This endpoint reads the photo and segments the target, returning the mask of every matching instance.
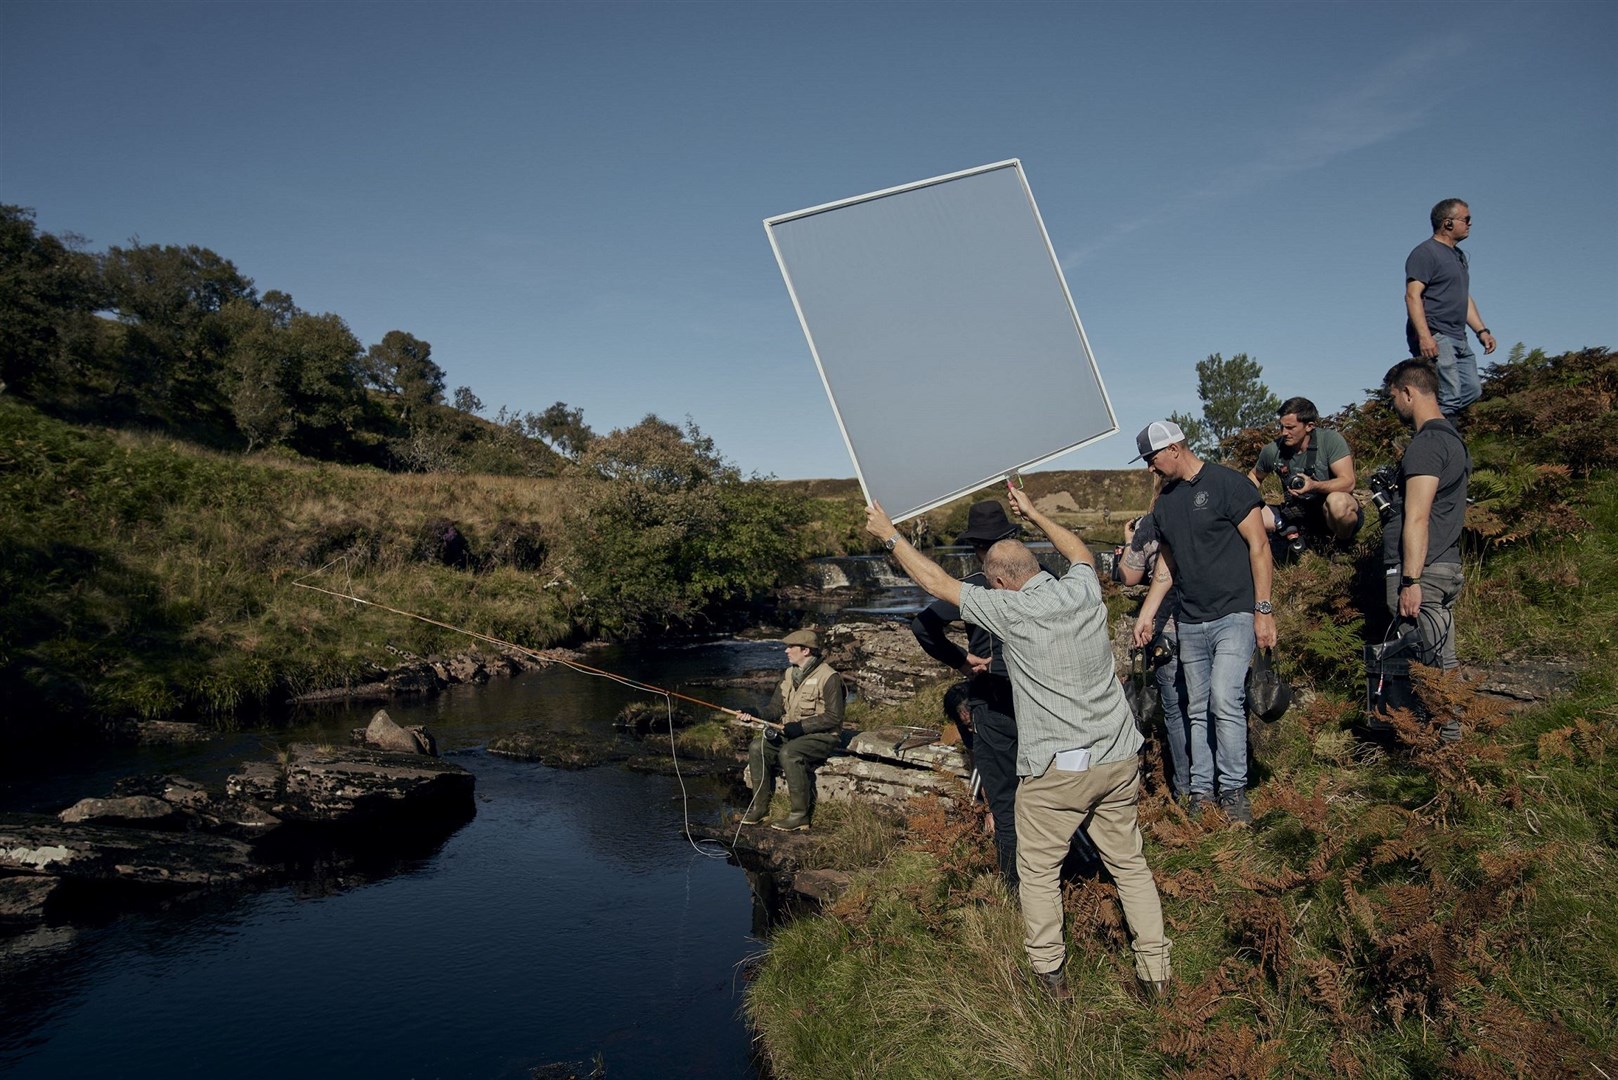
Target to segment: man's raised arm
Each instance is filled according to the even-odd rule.
[[[1095,568],[1095,558],[1081,538],[1075,533],[1056,522],[1036,508],[1032,500],[1022,489],[1013,487],[1008,489],[1014,510],[1044,532],[1058,552],[1072,565],[1083,563]]]
[[[885,543],[904,571],[917,585],[934,597],[958,605],[961,598],[961,583],[917,550],[896,528],[879,503],[873,501],[867,509],[867,531]]]

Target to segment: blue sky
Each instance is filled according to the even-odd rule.
[[[1252,354],[1275,393],[1309,395],[1326,412],[1358,399],[1403,352],[1402,262],[1439,197],[1471,203],[1473,293],[1504,351],[1517,340],[1552,351],[1618,343],[1618,3],[590,3],[0,3],[0,200],[35,208],[42,229],[83,234],[95,250],[129,241],[206,245],[310,311],[339,313],[367,345],[396,328],[428,340],[452,387],[469,384],[489,408],[539,409],[563,399],[600,432],[656,414],[695,420],[742,469],[786,477],[854,475],[760,222],[769,216],[1011,157],[1021,158],[1124,430],[1057,463],[1061,467],[1123,467],[1139,426],[1174,409],[1198,412],[1193,364],[1211,352]],[[974,398],[1018,389],[1014,370],[963,387],[958,416],[916,416],[895,400],[893,422],[915,428],[919,453],[947,452],[951,426],[970,423]]]

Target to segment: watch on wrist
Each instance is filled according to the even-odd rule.
[[[1421,578],[1418,576],[1413,577],[1409,576],[1402,576],[1400,584],[1402,588],[1420,584]]]
[[[897,532],[884,541],[884,546],[886,551],[890,552],[894,551],[901,536]]]
[[[1259,600],[1255,606],[1255,613],[1262,615],[1273,615],[1273,607],[1270,601],[1266,600]]]
[[[1476,336],[1481,337],[1482,335],[1492,333],[1487,326],[1476,331]]]

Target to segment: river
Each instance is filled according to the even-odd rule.
[[[684,835],[684,820],[712,820],[726,810],[724,782],[635,773],[616,766],[573,772],[493,757],[481,748],[491,736],[534,724],[606,735],[620,706],[644,697],[608,681],[555,667],[386,706],[400,724],[428,724],[447,757],[477,774],[476,816],[434,849],[323,879],[116,918],[96,927],[52,927],[0,940],[0,1075],[34,1078],[90,1077],[529,1077],[539,1065],[601,1061],[612,1078],[752,1077],[749,1033],[740,1016],[746,960],[762,951],[747,876],[706,843],[700,851]],[[170,771],[217,784],[238,763],[292,741],[342,742],[375,711],[370,705],[324,710],[283,731],[230,735],[203,745],[120,751],[0,778],[0,809],[51,813],[85,795],[105,793],[119,776]],[[779,645],[730,640],[683,648],[591,651],[589,663],[676,690],[692,678],[782,666]],[[698,687],[695,696],[733,706],[756,705],[755,694]]]

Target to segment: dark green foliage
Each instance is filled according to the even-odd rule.
[[[744,480],[693,423],[681,428],[650,415],[634,426],[595,440],[583,454],[569,484],[562,553],[564,562],[593,622],[609,635],[622,637],[650,631],[695,627],[723,606],[778,583],[798,553],[791,530],[805,519],[802,505],[766,483]]]
[[[231,302],[257,303],[254,285],[228,260],[205,248],[134,244],[127,248],[111,247],[102,258],[102,278],[111,306],[125,330],[114,360],[114,395],[129,407],[175,425],[212,424],[224,420],[228,409],[218,375],[232,344],[233,323],[225,313]]]
[[[557,456],[539,439],[542,434],[571,455],[589,439],[578,410],[547,410],[552,430],[543,430],[539,413],[489,425],[474,416],[483,406],[469,388],[458,388],[456,410],[444,406],[445,372],[431,357],[431,345],[401,330],[391,331],[367,352],[338,315],[304,312],[287,293],[272,289],[262,294],[229,260],[204,247],[132,243],[95,256],[36,228],[31,210],[0,205],[0,385],[59,415],[86,421],[157,429],[220,449],[252,451],[281,446],[321,459],[431,471],[553,475]]]
[[[75,368],[86,360],[93,349],[96,321],[93,314],[105,302],[94,258],[73,249],[54,236],[36,231],[32,212],[17,206],[0,205],[0,381],[12,392],[29,393],[52,382],[71,378]]]
[[[431,358],[431,345],[403,331],[391,330],[384,335],[382,341],[372,346],[366,356],[367,374],[374,387],[400,398],[406,418],[430,405],[442,404],[446,373]]]
[[[558,453],[570,459],[577,460],[595,438],[595,432],[584,422],[581,408],[569,408],[564,402],[557,401],[540,414],[528,413],[523,418],[524,426],[530,435],[543,439]]]

